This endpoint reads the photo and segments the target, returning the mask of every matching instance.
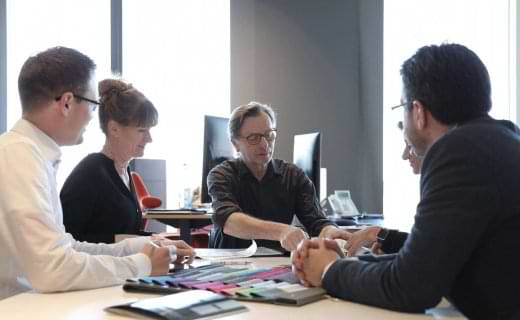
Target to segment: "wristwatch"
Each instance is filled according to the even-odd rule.
[[[390,230],[385,228],[381,228],[381,229],[377,234],[376,236],[377,240],[378,243],[383,244],[383,243],[388,236],[390,232]]]

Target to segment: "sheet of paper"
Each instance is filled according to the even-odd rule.
[[[257,250],[257,246],[256,242],[252,239],[252,244],[248,248],[244,249],[202,249],[196,248],[195,250],[196,256],[202,259],[211,260],[223,260],[239,258],[245,258],[253,256]]]

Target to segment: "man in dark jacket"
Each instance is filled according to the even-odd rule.
[[[491,106],[491,90],[488,72],[476,54],[464,46],[453,44],[424,47],[404,63],[401,70],[403,85],[404,134],[417,154],[424,157],[421,174],[420,198],[413,228],[393,259],[379,262],[362,262],[355,258],[338,259],[331,242],[317,239],[303,242],[293,257],[294,270],[305,284],[324,287],[329,294],[350,300],[400,311],[421,312],[437,304],[445,296],[463,313],[471,319],[510,319],[520,316],[520,305],[517,300],[520,283],[518,248],[520,229],[520,138],[515,125],[507,121],[496,121],[488,115]],[[379,240],[384,242],[385,232],[381,232]]]

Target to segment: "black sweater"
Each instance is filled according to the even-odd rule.
[[[100,153],[95,153],[87,156],[75,167],[63,185],[60,196],[63,209],[64,223],[67,232],[71,233],[76,240],[98,243],[114,243],[114,234],[141,234],[142,217],[134,191],[133,184],[130,180],[130,191],[125,185],[115,169],[113,160]]]

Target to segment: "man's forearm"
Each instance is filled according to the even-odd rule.
[[[320,232],[319,237],[322,238],[326,238],[327,236],[327,232],[333,229],[336,229],[336,227],[332,225],[328,225],[324,227],[323,227],[321,231]]]
[[[238,238],[247,239],[262,239],[279,241],[282,233],[289,226],[285,224],[274,222],[261,220],[240,212],[235,212],[229,216],[224,225],[224,233]]]

